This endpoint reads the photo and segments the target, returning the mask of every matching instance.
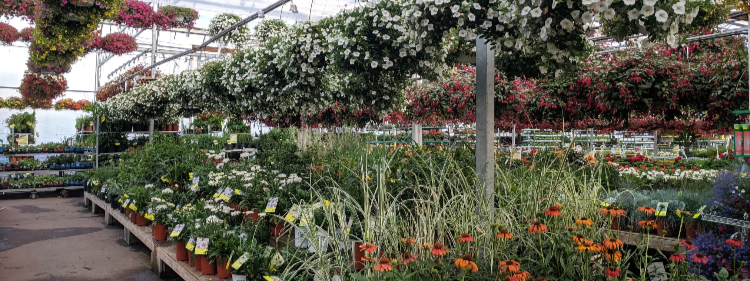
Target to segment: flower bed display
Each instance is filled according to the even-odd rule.
[[[54,106],[55,110],[84,110],[87,106],[91,105],[91,101],[83,100],[75,101],[69,98],[67,99],[62,99],[55,102]]]
[[[19,88],[19,91],[25,103],[32,108],[52,108],[52,100],[60,96],[67,88],[67,82],[62,75],[26,73]]]
[[[19,35],[19,34],[18,30],[14,27],[8,24],[0,22],[0,43],[2,43],[5,45],[10,45],[18,39]]]

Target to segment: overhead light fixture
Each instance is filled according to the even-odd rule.
[[[297,5],[293,4],[291,4],[290,9],[291,12],[296,14],[297,12],[298,14],[298,10]]]

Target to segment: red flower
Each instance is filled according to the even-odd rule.
[[[463,233],[459,239],[458,237],[458,242],[463,243],[468,242],[472,242],[474,241],[472,236],[467,233]]]
[[[670,261],[677,263],[677,262],[681,262],[686,260],[686,256],[682,254],[675,253],[671,255],[669,259],[670,259]]]
[[[692,250],[696,249],[696,246],[689,240],[681,240],[680,243],[681,244],[686,247],[687,250]]]
[[[546,216],[557,217],[555,216],[559,216],[563,215],[559,211],[561,208],[562,207],[558,204],[555,205],[555,206],[547,208],[547,210],[545,213]]]
[[[732,246],[738,248],[742,248],[743,246],[743,242],[739,241],[741,240],[733,239],[727,239],[726,242],[727,243]]]
[[[697,253],[692,255],[692,261],[696,263],[700,263],[704,264],[708,263],[708,257],[700,253]]]
[[[619,268],[615,268],[611,267],[605,270],[605,274],[610,277],[611,280],[614,277],[619,277],[620,273],[620,269]]]

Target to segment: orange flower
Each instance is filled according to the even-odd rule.
[[[417,256],[409,253],[410,252],[404,252],[403,255],[403,262],[406,266],[409,262],[412,262],[416,260]]]
[[[610,215],[613,217],[618,217],[626,215],[627,213],[626,211],[618,208],[613,208],[613,213]]]
[[[597,244],[590,240],[586,240],[582,242],[584,243],[580,243],[578,247],[575,248],[579,250],[579,251],[584,252],[588,251],[589,252],[596,252],[600,251],[601,248]]]
[[[471,255],[467,254],[461,258],[457,259],[454,263],[455,266],[460,269],[469,271],[473,272],[477,272],[478,270],[477,264],[473,262],[472,259]]]
[[[360,251],[365,251],[366,254],[369,254],[374,252],[377,248],[377,246],[373,243],[366,243],[360,246]]]
[[[586,239],[583,234],[576,234],[573,238],[574,241],[579,245],[581,245],[590,240]]]
[[[618,262],[622,260],[622,253],[619,251],[605,251],[603,255],[605,260],[607,261]]]
[[[517,273],[520,269],[520,265],[521,264],[516,261],[512,260],[508,260],[504,261],[501,261],[498,266],[501,274],[507,272],[513,273]]]
[[[528,232],[531,233],[536,233],[540,234],[544,232],[547,232],[548,230],[547,226],[538,221],[537,221],[529,227]]]
[[[602,208],[598,211],[600,214],[612,217],[618,217],[628,214],[624,210],[610,206],[606,206],[608,207]]]
[[[640,206],[642,207],[638,207],[637,210],[643,212],[647,215],[649,215],[653,214],[656,210],[654,208],[650,207]]]
[[[545,213],[546,216],[555,217],[560,216],[562,215],[560,211],[561,207],[559,204],[556,204],[555,206],[547,208],[547,210]]]
[[[592,225],[592,221],[589,219],[585,217],[582,217],[582,218],[575,220],[576,224],[580,226],[585,225],[591,226]]]
[[[515,274],[513,275],[513,279],[515,279],[519,281],[523,281],[527,280],[530,276],[531,275],[529,272],[525,271],[524,272]]]
[[[392,271],[393,267],[389,259],[385,257],[382,257],[379,262],[374,268],[374,270],[383,272],[387,272]]]
[[[447,252],[445,248],[443,247],[441,243],[435,243],[431,251],[431,254],[437,256],[442,256],[447,254]]]
[[[609,206],[607,206],[607,207],[599,209],[599,211],[598,212],[603,215],[610,216],[611,216],[612,212],[614,208],[615,207]]]
[[[500,238],[505,239],[509,239],[513,237],[513,233],[512,235],[507,229],[503,228],[502,230],[501,228],[497,235],[497,238],[500,239]]]
[[[646,221],[642,220],[643,221],[639,221],[638,224],[640,226],[643,228],[652,229],[657,227],[657,226],[654,220],[650,220]]]
[[[432,244],[426,243],[424,244],[420,244],[419,247],[426,250],[429,249],[430,249],[434,246]]]
[[[371,257],[365,256],[366,257],[362,257],[361,260],[363,262],[368,263],[376,261],[376,259]]]
[[[603,243],[606,248],[609,249],[615,249],[620,247],[624,244],[623,243],[620,239],[616,238],[612,237],[614,238],[610,238],[604,239]]]
[[[417,243],[416,242],[416,239],[412,238],[401,238],[402,243],[406,244],[407,246],[413,244]]]
[[[467,233],[463,233],[459,239],[458,237],[458,242],[462,243],[469,242],[474,242],[473,237],[471,236]]]

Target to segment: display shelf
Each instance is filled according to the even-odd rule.
[[[33,188],[11,189],[0,189],[0,194],[4,193],[11,194],[31,192],[48,192],[53,191],[70,190],[68,191],[77,190],[82,190],[84,186],[67,186],[63,187],[51,187]]]
[[[59,170],[43,169],[39,170],[19,171],[0,171],[0,175],[11,174],[24,174],[33,173],[37,176],[37,173],[46,173],[51,172],[55,173],[60,171],[67,172],[74,172],[87,171],[92,169],[94,168],[88,168],[84,169],[63,169]]]
[[[679,239],[668,237],[663,237],[655,235],[650,235],[649,248],[654,249],[658,249],[662,251],[669,252],[674,252],[675,246],[679,244]],[[619,231],[619,237],[624,244],[634,245],[638,245],[640,240],[641,233],[632,232],[624,231]]]

